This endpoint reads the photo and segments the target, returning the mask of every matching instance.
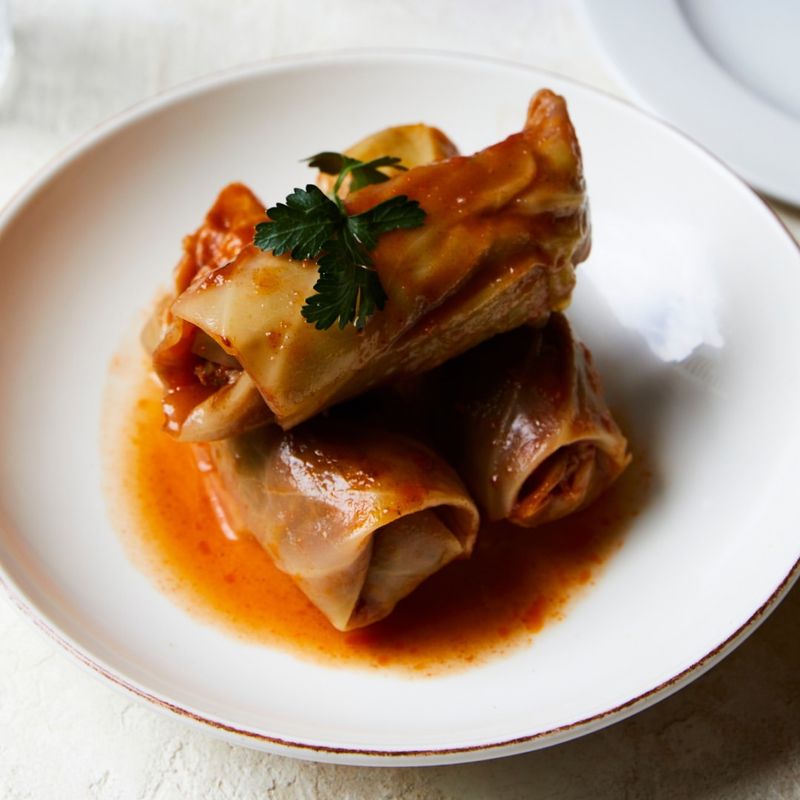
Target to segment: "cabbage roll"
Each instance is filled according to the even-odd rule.
[[[588,349],[575,339],[564,315],[554,313],[545,327],[524,326],[485,343],[439,371],[435,377],[443,397],[439,413],[448,433],[453,461],[488,520],[507,519],[520,526],[531,527],[566,516],[588,505],[617,479],[630,461],[627,443],[604,401],[600,380]]]
[[[318,419],[285,433],[275,425],[217,442],[195,446],[211,493],[226,522],[234,531],[251,533],[338,630],[349,630],[370,624],[390,614],[397,602],[450,561],[470,554],[478,531],[478,512],[457,474],[439,457],[420,442],[377,425]]]
[[[254,226],[266,219],[264,204],[245,186],[235,183],[224,188],[197,231],[183,239],[183,256],[175,269],[172,290],[158,305],[143,333],[144,346],[153,356],[154,369],[164,388],[165,429],[186,441],[208,441],[222,438],[254,428],[272,419],[272,415],[255,384],[236,359],[196,326],[172,314],[172,303],[194,280],[201,280],[215,269],[232,261],[253,238]],[[457,148],[440,130],[421,124],[388,128],[371,135],[346,151],[346,155],[366,161],[389,153],[401,159],[402,164],[407,168],[456,155]],[[318,182],[323,188],[332,189],[335,178],[320,173]],[[381,169],[388,175],[397,174],[399,170],[390,167]]]
[[[301,318],[301,308],[318,278],[314,261],[293,261],[246,245],[232,262],[199,275],[171,306],[171,315],[197,328],[240,365],[258,389],[276,423],[288,430],[324,409],[392,379],[427,371],[497,334],[567,306],[574,284],[574,266],[587,256],[590,243],[588,214],[579,147],[562,98],[544,89],[532,99],[524,130],[470,157],[457,156],[420,166],[349,194],[344,201],[350,213],[357,214],[401,194],[419,202],[427,216],[423,227],[384,234],[370,255],[388,297],[385,309],[373,315],[362,332],[354,328],[318,330]],[[174,431],[185,441],[218,437],[185,428]]]

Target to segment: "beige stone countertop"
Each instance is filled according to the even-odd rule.
[[[89,798],[160,800],[168,798],[414,798],[449,799],[706,798],[718,800],[800,798],[800,587],[795,588],[766,622],[728,658],[685,689],[632,718],[581,739],[525,755],[460,766],[417,768],[362,768],[305,763],[226,744],[119,693],[85,672],[18,614],[5,598],[0,598],[0,799],[82,800]],[[361,46],[423,47],[498,56],[555,71],[623,97],[572,0],[506,0],[485,5],[472,0],[169,0],[12,0],[10,7],[16,46],[12,75],[0,92],[0,202],[4,202],[34,171],[79,134],[114,113],[179,82],[223,68],[274,56]],[[775,206],[796,237],[800,235],[800,214],[787,206]]]

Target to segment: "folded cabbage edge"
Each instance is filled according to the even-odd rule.
[[[203,331],[244,368],[278,424],[287,430],[325,409],[392,379],[430,370],[488,338],[567,306],[574,284],[574,267],[588,255],[590,242],[588,210],[578,144],[563,99],[545,89],[532,98],[524,130],[470,157],[454,156],[395,175],[386,182],[366,187],[345,198],[349,213],[359,213],[399,194],[418,201],[427,213],[425,226],[384,235],[371,255],[389,299],[385,310],[373,316],[361,334],[352,328],[318,331],[301,319],[300,308],[312,292],[318,274],[314,262],[296,262],[246,245],[231,262],[199,274],[170,307],[171,316]],[[184,440],[211,440],[236,429],[235,418],[227,428],[189,424],[172,432]]]
[[[286,572],[335,628],[344,631],[366,626],[387,616],[401,599],[445,565],[472,552],[479,524],[478,510],[454,470],[422,443],[380,428],[318,420],[286,434],[274,425],[214,443],[195,445],[196,453],[216,508],[220,510],[229,529],[256,537],[280,570]]]
[[[163,387],[164,428],[173,435],[187,441],[220,439],[268,423],[272,416],[252,378],[230,356],[226,368],[203,372],[204,367],[214,364],[197,353],[198,328],[173,314],[172,307],[175,299],[194,282],[233,260],[252,239],[255,225],[264,219],[264,206],[248,188],[237,182],[223,188],[198,230],[184,238],[182,258],[174,269],[172,289],[157,305],[143,332],[143,344],[152,357],[153,368]],[[219,351],[225,355],[224,347]]]
[[[606,405],[599,377],[588,349],[576,340],[565,316],[554,313],[544,327],[526,326],[493,339],[446,366],[431,379],[438,385],[441,426],[446,429],[451,462],[456,466],[488,520],[506,519],[520,526],[531,527],[564,517],[589,505],[618,478],[631,461],[627,442]]]

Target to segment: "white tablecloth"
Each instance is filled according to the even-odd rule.
[[[85,672],[0,599],[0,797],[81,800],[88,798],[459,798],[720,798],[800,798],[800,589],[795,589],[767,622],[729,658],[685,690],[638,716],[583,739],[531,754],[473,765],[419,769],[367,769],[303,763],[225,744],[118,693]],[[34,170],[82,131],[135,102],[182,81],[227,67],[273,56],[358,46],[415,46],[487,54],[546,68],[620,95],[574,3],[555,0],[506,0],[487,3],[469,0],[170,0],[17,0],[11,3],[16,49],[13,75],[0,92],[0,202],[5,201]],[[800,234],[800,214],[788,208],[777,208],[796,236]]]

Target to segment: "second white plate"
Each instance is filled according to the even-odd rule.
[[[583,12],[623,83],[642,105],[695,138],[762,192],[800,207],[800,85],[796,79],[800,71],[800,5],[790,0],[756,3],[745,0],[660,0],[645,3],[634,0],[611,0],[601,3],[584,0]]]

